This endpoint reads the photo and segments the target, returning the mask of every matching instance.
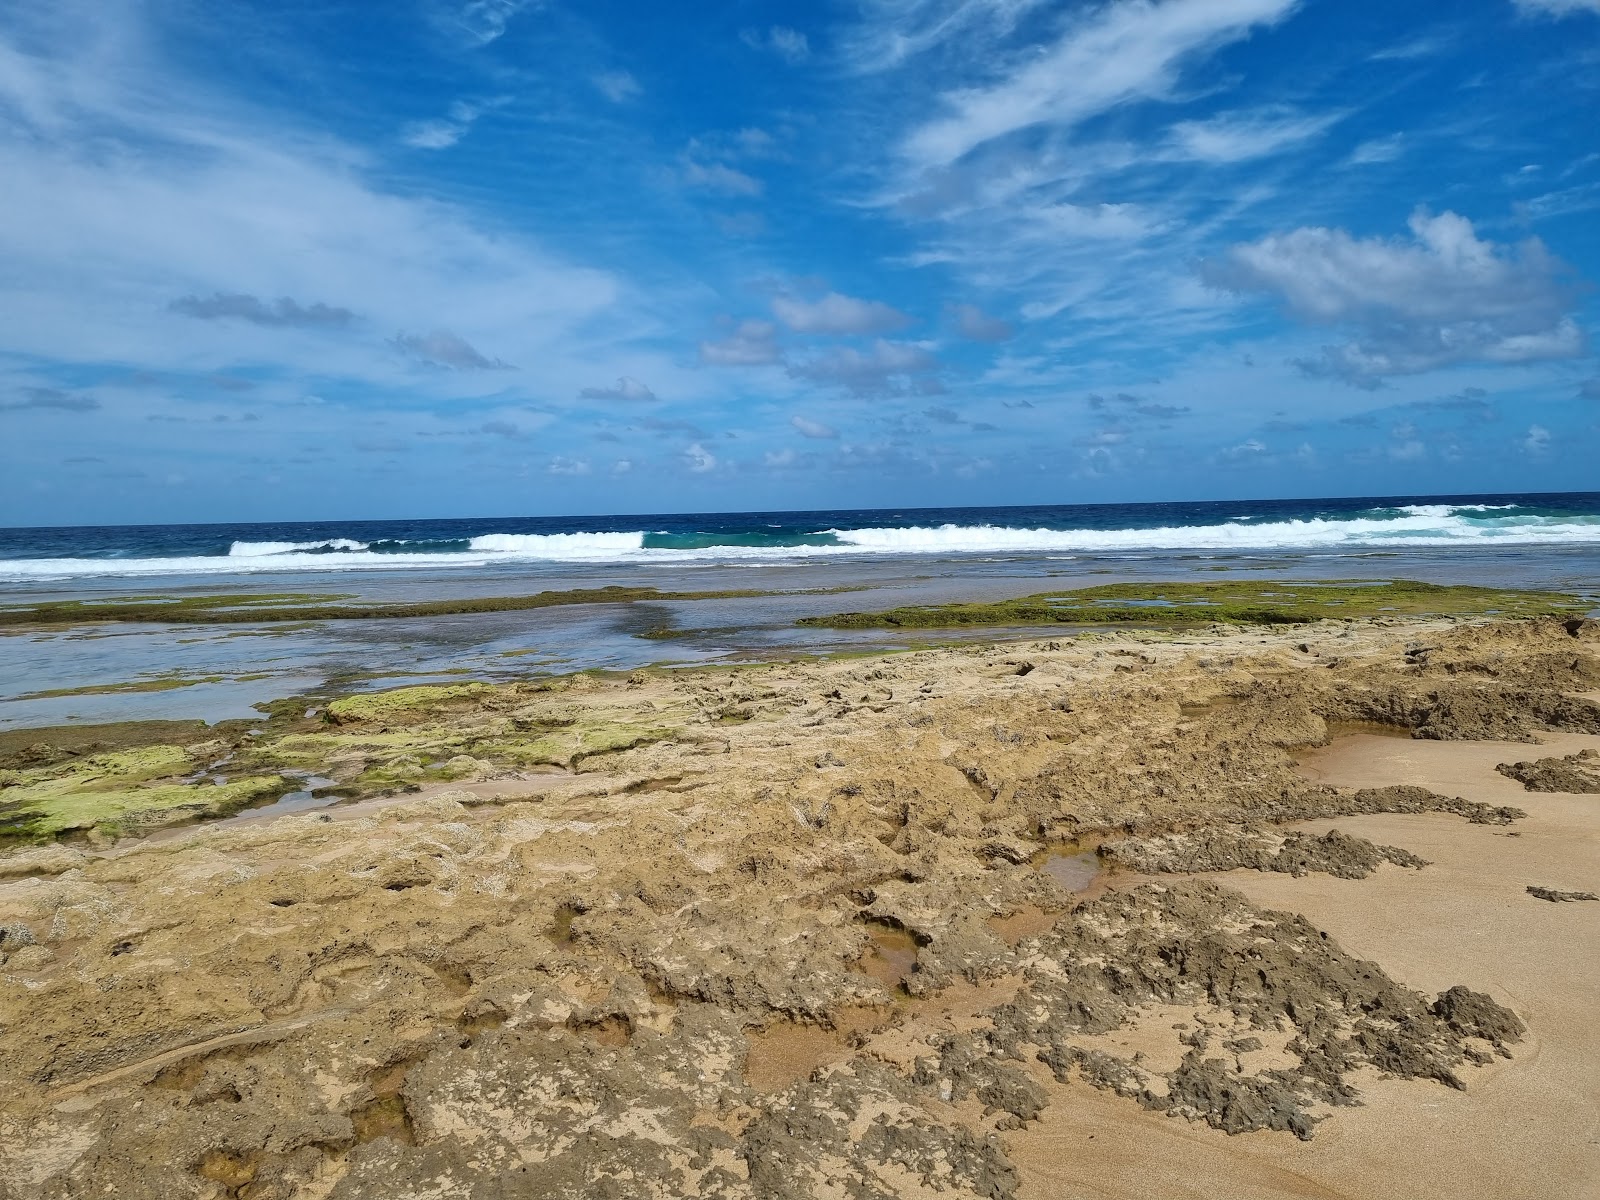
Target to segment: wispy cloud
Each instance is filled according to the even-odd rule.
[[[657,396],[648,386],[636,379],[628,376],[622,376],[613,387],[585,387],[579,391],[579,398],[600,401],[650,402],[656,400]]]
[[[1000,342],[1008,340],[1015,335],[1015,328],[1007,321],[987,315],[974,304],[962,303],[953,305],[950,310],[959,334],[970,340],[980,342]]]
[[[791,418],[791,425],[800,433],[807,438],[824,440],[837,439],[839,435],[837,430],[823,423],[808,418],[802,415],[796,415]]]
[[[788,26],[773,25],[765,30],[750,28],[743,30],[740,35],[742,42],[754,49],[770,51],[792,64],[797,64],[809,58],[811,51],[807,35]]]
[[[282,297],[269,303],[253,295],[238,293],[215,293],[208,297],[189,295],[173,300],[168,306],[172,312],[204,320],[237,319],[264,326],[339,329],[348,328],[356,319],[356,314],[348,309],[316,302],[305,306],[290,298]]]
[[[1279,22],[1293,10],[1299,0],[1126,0],[1092,10],[1042,53],[1021,59],[1001,79],[986,86],[945,92],[940,105],[947,112],[912,131],[901,148],[910,163],[927,169],[956,162],[980,146],[1029,127],[1045,124],[1070,126],[1130,100],[1159,98],[1172,92],[1182,64],[1192,56],[1249,35],[1255,27]]]
[[[814,300],[805,300],[790,296],[779,296],[772,301],[773,313],[790,329],[799,333],[833,335],[865,335],[892,332],[905,328],[911,323],[911,317],[884,303],[851,297],[835,292],[830,292]]]
[[[454,21],[477,45],[487,45],[503,36],[512,20],[525,9],[535,6],[536,0],[467,0],[455,13]]]
[[[472,370],[509,369],[509,364],[483,354],[459,336],[445,330],[437,330],[427,334],[399,334],[392,341],[396,347],[417,359],[432,364],[458,370]]]
[[[1580,14],[1600,14],[1600,0],[1513,0],[1514,5],[1519,12],[1527,16],[1558,18]]]
[[[702,363],[712,366],[754,366],[774,364],[782,360],[783,354],[776,341],[776,326],[769,322],[748,320],[739,324],[730,336],[719,340],[700,342],[699,356]]]
[[[794,378],[841,387],[857,395],[874,395],[916,391],[941,391],[934,377],[940,365],[936,357],[925,347],[912,343],[877,339],[865,351],[852,346],[836,346],[807,358],[791,362],[787,371]]]
[[[1366,140],[1356,146],[1345,161],[1350,165],[1369,165],[1389,162],[1399,159],[1406,151],[1406,141],[1403,134],[1396,133],[1388,136]]]
[[[631,73],[625,70],[612,70],[596,74],[592,80],[596,89],[609,100],[617,104],[625,103],[638,97],[642,91],[641,85]]]
[[[463,138],[481,116],[510,102],[510,97],[503,96],[483,101],[457,100],[450,105],[447,117],[410,123],[401,130],[401,141],[416,149],[438,150],[452,147]]]
[[[1272,107],[1246,111],[1225,113],[1202,121],[1186,121],[1173,125],[1166,152],[1177,157],[1215,164],[1227,164],[1265,157],[1319,136],[1340,119],[1339,113],[1303,114],[1286,108]]]
[[[97,399],[46,387],[25,387],[17,390],[21,399],[0,402],[0,411],[47,410],[82,413],[99,409],[101,405]]]

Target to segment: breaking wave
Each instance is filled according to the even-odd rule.
[[[1516,505],[1417,503],[1334,516],[1275,519],[1244,515],[1208,524],[1171,524],[1105,528],[959,524],[810,528],[728,520],[725,527],[682,532],[640,530],[616,532],[494,533],[452,538],[359,539],[341,536],[293,541],[233,541],[224,553],[153,556],[123,549],[93,557],[14,558],[0,561],[0,579],[17,581],[96,576],[216,575],[276,572],[489,566],[516,563],[603,563],[777,560],[818,556],[1087,555],[1145,552],[1360,551],[1381,548],[1600,544],[1600,514],[1551,514]]]

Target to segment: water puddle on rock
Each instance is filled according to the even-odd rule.
[[[1050,876],[1063,890],[1074,893],[1088,890],[1100,876],[1104,865],[1095,849],[1083,849],[1070,844],[1066,846],[1048,850],[1037,856],[1034,861],[1035,868]]]
[[[893,995],[903,995],[905,979],[914,969],[917,961],[918,945],[911,933],[895,926],[874,922],[868,926],[871,943],[857,965],[857,969],[874,979]]]
[[[335,780],[298,770],[284,770],[282,774],[299,780],[303,784],[300,789],[286,794],[271,803],[242,810],[235,819],[248,819],[252,821],[327,807],[337,803],[340,798],[335,794],[317,794],[335,786]]]

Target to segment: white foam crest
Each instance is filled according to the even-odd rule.
[[[838,540],[858,549],[886,553],[954,553],[1019,551],[1098,552],[1170,550],[1308,549],[1373,546],[1441,546],[1461,544],[1539,544],[1600,542],[1600,519],[1527,517],[1471,520],[1446,512],[1420,512],[1392,518],[1309,519],[1249,524],[1097,530],[1018,529],[983,525],[830,530]]]
[[[233,558],[247,558],[284,555],[299,552],[324,550],[331,551],[364,551],[368,548],[366,543],[344,538],[335,538],[306,542],[251,542],[235,541],[230,547],[228,554]]]
[[[479,567],[518,562],[712,562],[776,560],[833,556],[1147,552],[1307,550],[1412,547],[1600,544],[1600,516],[1554,517],[1531,514],[1462,516],[1451,506],[1420,505],[1394,518],[1363,517],[1108,530],[1017,528],[990,525],[837,529],[829,531],[840,544],[827,546],[644,548],[644,533],[488,534],[471,539],[468,550],[453,552],[375,553],[345,538],[313,543],[236,543],[228,555],[129,559],[83,558],[0,560],[0,580],[17,581],[102,576],[181,575],[232,575],[272,572]],[[340,547],[313,554],[309,548]]]
[[[594,558],[609,559],[642,549],[645,534],[641,531],[631,532],[572,533],[540,535],[504,534],[483,535],[470,539],[470,551],[522,557],[568,560]]]

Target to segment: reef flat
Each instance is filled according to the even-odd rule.
[[[0,628],[48,628],[106,623],[227,624],[394,619],[520,611],[566,605],[757,597],[768,593],[747,590],[663,591],[650,587],[607,586],[602,588],[551,590],[517,596],[460,598],[409,602],[364,602],[348,594],[238,593],[183,596],[141,596],[88,600],[63,600],[0,607]]]
[[[1263,579],[1161,584],[1125,583],[1038,594],[1005,601],[897,607],[886,611],[802,618],[798,624],[836,628],[1006,626],[1062,624],[1093,625],[1183,626],[1214,622],[1247,625],[1296,625],[1327,619],[1362,619],[1378,617],[1477,616],[1528,617],[1558,615],[1580,616],[1595,607],[1593,600],[1567,594],[1397,580],[1269,581]]]
[[[21,1198],[516,1196],[803,1198],[1108,1196],[1235,1195],[1314,1194],[1445,1197],[1466,1172],[1499,1195],[1580,1196],[1600,1165],[1589,1128],[1600,1046],[1581,999],[1600,940],[1593,904],[1544,902],[1526,890],[1592,891],[1600,822],[1593,797],[1532,790],[1494,768],[1600,747],[1600,622],[1559,617],[1298,622],[1287,632],[1224,625],[944,648],[845,659],[412,687],[321,702],[284,701],[263,722],[8,734],[0,743],[0,1042],[0,1193]],[[209,820],[173,797],[302,785],[310,772],[337,805],[283,816],[222,802]]]

